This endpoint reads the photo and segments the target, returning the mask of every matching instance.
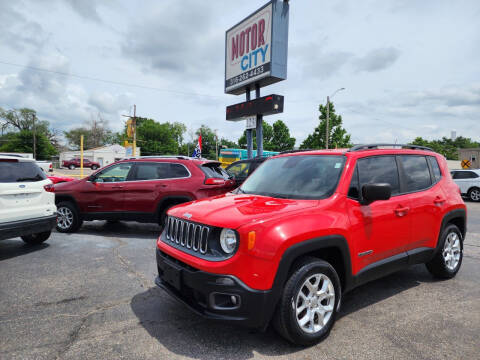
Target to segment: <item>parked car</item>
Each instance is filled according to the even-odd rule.
[[[167,209],[178,204],[222,194],[235,188],[234,183],[220,166],[219,162],[200,160],[179,156],[173,157],[150,157],[122,160],[106,167],[84,179],[73,182],[58,184],[54,186],[58,211],[57,230],[61,232],[75,232],[82,224],[83,220],[126,220],[142,222],[156,222],[163,224]]]
[[[36,161],[36,164],[46,172],[53,172],[53,166],[51,162],[45,161]]]
[[[57,184],[59,183],[75,181],[76,179],[69,177],[57,175],[51,175],[46,177],[51,180],[53,184]]]
[[[237,186],[241,185],[252,172],[261,164],[267,159],[265,156],[260,158],[256,158],[245,160],[237,161],[233,163],[226,167],[226,170],[231,176],[235,181]]]
[[[177,206],[168,211],[167,223],[157,242],[156,254],[158,269],[156,284],[197,312],[208,318],[228,321],[256,328],[266,328],[270,321],[283,337],[295,344],[311,345],[326,337],[334,324],[343,294],[362,284],[415,264],[426,263],[427,269],[436,277],[445,279],[454,277],[460,268],[463,256],[463,241],[466,231],[466,208],[457,187],[449,174],[445,158],[427,148],[409,145],[393,145],[385,146],[372,144],[344,150],[323,150],[296,152],[272,157],[261,166],[234,192],[210,199]]]
[[[471,201],[480,202],[480,169],[476,169],[474,170],[455,170],[450,172],[454,181],[459,187],[461,192],[463,196],[467,196]]]
[[[72,170],[81,166],[81,159],[79,158],[73,158],[75,159],[67,160],[63,161],[62,166],[65,167],[70,168],[68,169]],[[96,170],[100,168],[100,164],[98,162],[94,162],[84,158],[83,161],[83,167],[86,168],[91,168],[92,170]]]
[[[52,189],[53,185],[33,159],[7,156],[0,156],[0,240],[19,237],[28,244],[40,244],[49,238],[50,234],[56,223],[56,208]]]

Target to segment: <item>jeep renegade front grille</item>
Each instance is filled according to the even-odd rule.
[[[208,248],[208,240],[210,229],[208,226],[201,225],[172,217],[167,218],[165,234],[166,234],[166,239],[181,246],[206,255]]]

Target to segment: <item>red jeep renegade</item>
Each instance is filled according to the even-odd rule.
[[[329,334],[340,306],[342,295],[355,287],[413,264],[424,263],[433,275],[440,278],[453,278],[461,267],[466,229],[466,209],[457,186],[452,180],[444,157],[427,148],[410,145],[393,145],[374,144],[353,147],[349,150],[325,150],[285,153],[267,160],[233,193],[178,206],[169,210],[166,226],[157,242],[158,277],[156,284],[200,314],[211,319],[226,320],[253,327],[265,328],[271,320],[279,333],[293,343],[305,345],[314,344]]]

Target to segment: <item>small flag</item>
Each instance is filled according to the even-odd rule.
[[[198,142],[194,151],[192,157],[201,158],[202,156],[201,151],[202,153],[202,138],[200,133],[198,140]]]

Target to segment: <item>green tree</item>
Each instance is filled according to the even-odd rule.
[[[273,136],[271,140],[271,145],[270,147],[272,151],[283,151],[292,150],[295,145],[296,139],[290,136],[290,132],[289,129],[283,121],[279,120],[273,123]]]
[[[23,130],[16,132],[10,132],[0,137],[0,151],[5,152],[33,153],[33,131],[29,130]],[[42,133],[36,133],[36,160],[51,160],[52,156],[58,153],[55,147],[51,143],[46,135]]]
[[[415,145],[424,146],[428,147],[437,152],[445,156],[449,160],[459,160],[458,155],[458,148],[476,148],[480,147],[480,143],[472,140],[472,139],[459,136],[454,140],[444,137],[442,139],[438,139],[429,141],[420,137],[415,138],[411,144]]]
[[[329,120],[329,148],[345,148],[351,146],[351,136],[342,126],[342,116],[335,113],[335,108],[332,102],[330,103]],[[315,128],[313,133],[308,136],[300,146],[301,149],[325,149],[326,119],[327,109],[326,105],[319,104],[319,108],[320,114],[319,118],[320,122],[318,126]]]

